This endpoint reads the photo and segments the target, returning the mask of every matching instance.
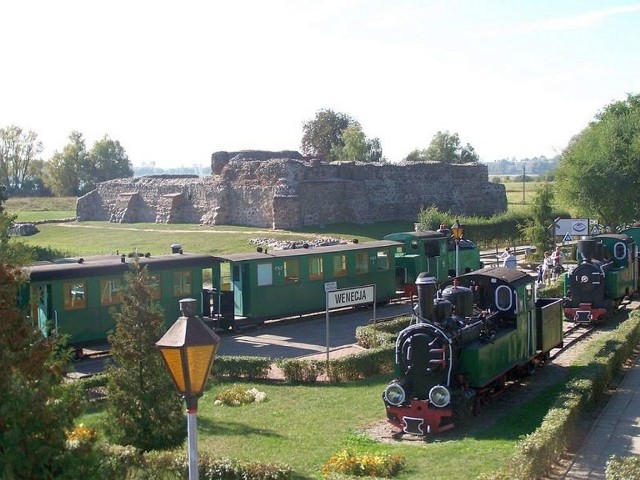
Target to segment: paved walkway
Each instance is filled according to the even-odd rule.
[[[617,391],[610,399],[594,423],[592,428],[575,458],[572,466],[564,478],[568,480],[585,479],[605,479],[606,462],[611,455],[625,456],[640,455],[640,357],[625,375]]]

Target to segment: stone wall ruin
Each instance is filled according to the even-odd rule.
[[[212,175],[205,177],[186,175],[165,175],[111,180],[99,184],[95,190],[77,200],[77,216],[79,220],[97,220],[127,223],[135,222],[221,224],[287,229],[342,223],[363,224],[389,220],[415,221],[421,208],[433,206],[460,215],[490,216],[507,210],[507,201],[504,185],[489,182],[487,166],[482,164],[453,165],[440,163],[371,164],[355,162],[328,163],[317,160],[306,160],[297,152],[242,151],[238,152],[217,152],[212,155]]]

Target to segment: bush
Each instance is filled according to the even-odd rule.
[[[336,473],[355,476],[381,477],[388,478],[396,475],[405,467],[405,459],[401,456],[391,456],[385,453],[357,453],[351,449],[345,449],[337,454],[332,456],[322,468],[322,473],[326,476]]]
[[[318,377],[325,372],[325,362],[314,360],[282,359],[277,362],[277,365],[282,371],[286,381],[290,383],[315,383]]]
[[[234,386],[216,394],[214,404],[217,405],[223,404],[231,406],[237,406],[255,402],[259,403],[264,401],[266,397],[266,394],[254,388],[246,390],[238,386]]]
[[[268,357],[238,356],[220,356],[215,359],[210,375],[221,377],[234,378],[245,378],[250,380],[267,379],[269,375],[270,367],[274,360]]]
[[[159,478],[168,479],[178,479],[187,478],[188,468],[188,457],[184,452],[164,451],[159,451],[144,453],[130,446],[125,447],[105,444],[102,448],[100,471],[100,478],[106,480],[119,480],[125,478],[133,480],[150,480]],[[243,462],[222,458],[215,458],[205,454],[200,454],[198,460],[199,478],[209,480],[287,480],[292,478],[292,471],[290,467],[284,464],[276,463]]]
[[[640,456],[620,457],[614,455],[607,461],[606,470],[606,480],[621,480],[636,479],[640,478]]]

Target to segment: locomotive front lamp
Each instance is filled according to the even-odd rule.
[[[179,300],[181,315],[176,321],[156,344],[179,392],[184,396],[187,406],[187,422],[189,453],[189,480],[194,480],[198,478],[198,463],[196,422],[197,404],[198,398],[202,395],[214,358],[220,339],[196,314],[197,303],[194,298]]]
[[[451,397],[449,390],[445,387],[441,385],[435,385],[429,392],[429,399],[432,404],[437,407],[442,408],[446,407],[450,403]]]
[[[404,388],[398,383],[394,382],[387,386],[384,392],[384,397],[387,402],[388,403],[393,406],[398,406],[404,403],[406,399],[406,394]]]

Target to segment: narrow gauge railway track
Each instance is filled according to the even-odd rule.
[[[586,338],[594,331],[595,327],[593,326],[586,326],[578,324],[569,324],[570,326],[563,331],[563,342],[562,346],[550,352],[549,360],[551,361],[578,342]],[[565,322],[566,325],[568,322]]]

